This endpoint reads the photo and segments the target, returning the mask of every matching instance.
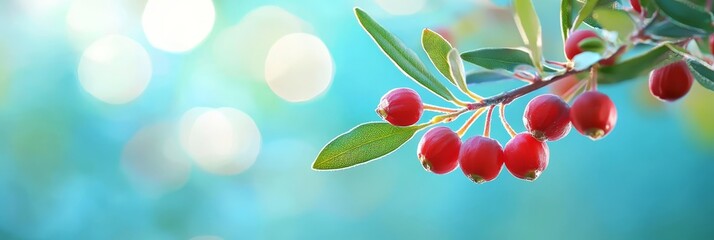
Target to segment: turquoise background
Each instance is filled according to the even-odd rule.
[[[0,1],[0,122],[0,239],[190,239],[197,236],[214,236],[225,239],[459,239],[714,239],[714,184],[710,175],[714,172],[714,153],[711,126],[702,131],[693,118],[714,119],[714,109],[693,115],[687,101],[714,101],[713,95],[700,89],[683,101],[667,105],[648,100],[645,79],[601,87],[617,104],[619,119],[615,130],[604,140],[593,142],[574,131],[562,141],[550,143],[550,166],[534,183],[517,180],[504,169],[496,181],[481,185],[473,184],[458,170],[442,177],[425,172],[415,157],[416,146],[421,133],[397,152],[372,163],[344,171],[316,172],[309,167],[322,146],[334,137],[360,123],[380,120],[373,111],[383,93],[398,87],[420,88],[394,67],[357,24],[351,9],[359,5],[426,59],[418,42],[423,27],[451,29],[460,51],[479,47],[516,46],[522,45],[505,1],[496,1],[428,0],[425,9],[412,15],[392,16],[372,1],[278,0],[215,1],[216,23],[206,40],[188,53],[169,53],[151,46],[136,19],[123,34],[142,44],[157,67],[147,89],[135,101],[120,105],[105,104],[87,93],[77,80],[77,66],[82,52],[73,48],[65,21],[68,3],[61,0],[42,16],[30,14],[20,3],[25,0]],[[192,163],[189,179],[179,189],[148,195],[128,179],[121,166],[121,155],[127,141],[143,127],[162,122],[177,123],[184,112],[195,107],[231,107],[246,113],[254,120],[262,136],[260,152],[254,164],[244,172],[229,176],[214,175]],[[334,80],[326,92],[307,102],[293,103],[285,101],[272,92],[264,82],[223,74],[208,55],[219,32],[239,22],[248,11],[264,5],[278,6],[312,25],[314,34],[327,45],[335,65]],[[562,60],[557,0],[540,0],[535,2],[543,25],[546,58]],[[507,118],[518,131],[523,131],[521,113],[531,94],[507,107]],[[523,83],[490,83],[471,88],[482,95],[492,95],[519,86]],[[509,137],[498,123],[491,134],[503,145]],[[419,89],[426,103],[447,104]],[[478,120],[467,136],[481,133],[484,119]],[[125,1],[140,12],[145,1]],[[449,126],[459,128],[462,118]]]

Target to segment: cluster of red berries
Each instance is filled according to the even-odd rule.
[[[546,168],[549,161],[549,149],[546,142],[559,140],[568,134],[572,124],[578,132],[594,140],[601,139],[611,132],[617,120],[617,110],[611,99],[606,95],[592,88],[576,97],[571,106],[558,95],[548,94],[537,96],[529,102],[523,115],[524,124],[527,132],[515,134],[503,148],[498,141],[486,136],[475,136],[463,142],[461,136],[447,127],[435,127],[428,130],[419,142],[417,153],[419,159],[426,170],[438,174],[446,174],[460,166],[464,174],[476,183],[488,182],[496,178],[504,165],[513,176],[530,181],[536,180]],[[383,97],[376,111],[385,120],[395,126],[410,126],[416,124],[421,118],[424,106],[418,93],[411,89],[399,88],[389,92]],[[687,94],[693,82],[693,77],[684,61],[679,61],[651,72],[649,80],[650,91],[656,97],[664,101],[674,101]],[[593,38],[601,39],[594,31],[580,30],[572,33],[565,43],[565,55],[570,60],[584,51],[580,46],[583,41]],[[601,61],[600,65],[612,65],[617,61],[618,53]]]
[[[685,61],[679,61],[652,71],[649,78],[649,89],[652,95],[661,100],[669,102],[677,100],[686,95],[690,90],[692,86],[694,78]],[[589,30],[579,30],[573,32],[565,42],[565,53],[567,58],[571,60],[576,56],[584,51],[580,45],[583,41],[593,38],[600,40],[602,39],[594,32]],[[619,56],[617,54],[604,60],[600,61],[600,65],[606,66],[614,64]],[[633,7],[637,12],[641,11],[638,1],[633,0]],[[709,39],[710,46],[714,47],[714,36]]]
[[[491,181],[498,176],[504,164],[511,174],[518,178],[533,181],[546,169],[549,159],[549,150],[546,142],[559,140],[568,134],[572,123],[578,131],[595,139],[601,138],[611,131],[616,121],[616,113],[615,106],[605,94],[591,91],[580,95],[571,108],[560,97],[550,94],[540,95],[529,102],[523,116],[525,127],[529,131],[515,135],[503,148],[495,139],[483,136],[475,136],[463,142],[458,134],[447,127],[434,127],[425,133],[419,143],[417,153],[419,159],[425,169],[437,174],[447,174],[460,165],[465,175],[475,182],[480,183]],[[421,117],[424,108],[419,94],[410,89],[400,88],[388,92],[382,99],[376,111],[385,120],[396,126],[409,126],[415,124]]]

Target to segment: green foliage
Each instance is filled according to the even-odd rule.
[[[533,64],[540,73],[542,70],[542,32],[540,22],[531,0],[514,0],[513,4],[515,11],[516,24],[523,40],[530,51],[530,55]]]
[[[714,68],[695,56],[702,57],[698,49],[691,53],[682,47],[693,38],[708,36],[714,32],[712,9],[705,9],[706,0],[640,0],[645,14],[639,15],[619,8],[618,0],[562,0],[560,7],[561,30],[564,42],[570,32],[584,23],[590,26],[617,33],[617,40],[608,37],[587,39],[579,43],[579,47],[585,51],[566,63],[548,62],[554,66],[560,66],[564,69],[555,69],[543,64],[541,26],[531,0],[513,0],[516,24],[527,48],[483,48],[461,53],[440,35],[428,29],[423,30],[421,42],[424,50],[435,67],[443,76],[465,94],[478,101],[471,104],[458,101],[445,85],[429,72],[416,54],[359,8],[354,11],[360,24],[390,60],[407,76],[440,97],[457,105],[459,110],[431,109],[447,113],[435,117],[428,123],[407,127],[397,127],[387,123],[364,123],[335,138],[322,149],[312,167],[317,170],[335,170],[362,164],[389,154],[411,139],[417,131],[437,123],[452,121],[462,113],[473,111],[472,106],[484,107],[507,103],[548,84],[538,79],[553,79],[570,73],[585,79],[590,72],[596,73],[598,84],[613,84],[641,77],[658,68],[685,59],[690,70],[700,84],[710,90],[714,90]],[[466,85],[500,81],[525,79],[532,78],[533,83],[481,101],[481,97],[469,91]],[[465,74],[463,60],[486,69]],[[601,61],[614,55],[619,58],[613,65],[603,66]]]
[[[580,10],[577,17],[576,17],[572,27],[573,29],[577,29],[582,22],[591,15],[597,5],[599,1],[597,0],[586,0],[584,5],[583,6]]]
[[[654,0],[661,12],[668,16],[677,23],[690,27],[703,30],[707,33],[711,33],[714,32],[714,27],[712,24],[712,13],[707,11],[700,6],[681,0]]]
[[[605,8],[598,8],[594,10],[592,17],[606,30],[613,31],[618,33],[618,39],[623,42],[627,41],[630,34],[634,31],[636,27],[629,13],[622,10],[617,9]]]
[[[637,78],[638,77],[648,73],[652,70],[672,63],[682,59],[682,55],[681,54],[673,50],[669,44],[661,44],[654,47],[650,50],[636,56],[621,60],[618,64],[599,68],[598,75],[598,82],[606,84],[616,83]]]
[[[493,70],[496,69],[502,69],[513,72],[517,67],[525,65],[535,68],[535,65],[527,51],[520,48],[484,48],[462,53],[461,58],[465,61],[480,66],[484,68]],[[546,68],[545,71],[555,71],[555,70]]]
[[[489,82],[493,82],[509,80],[519,80],[512,75],[514,74],[501,70],[486,70],[484,71],[477,71],[467,74],[466,79],[466,84],[477,84]]]
[[[359,22],[364,29],[372,38],[380,48],[393,62],[403,73],[421,85],[447,101],[452,101],[456,99],[451,92],[427,70],[425,66],[419,59],[415,53],[404,45],[401,41],[385,29],[366,13],[359,8],[355,8],[355,14]]]
[[[447,57],[450,50],[453,48],[449,42],[437,33],[429,29],[424,29],[422,35],[422,46],[424,50],[427,54],[433,64],[442,75],[453,84],[456,84],[454,80],[451,76]]]
[[[397,127],[387,123],[375,122],[360,125],[334,139],[323,148],[317,158],[314,162],[312,168],[316,170],[336,170],[350,167],[380,158],[396,150],[413,137],[413,136],[420,128],[416,126],[406,127]]]
[[[710,65],[702,62],[692,58],[687,59],[687,63],[693,75],[698,82],[704,87],[710,90],[714,91],[714,69],[712,69]]]

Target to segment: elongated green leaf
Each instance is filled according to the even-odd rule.
[[[448,54],[448,64],[450,68],[451,76],[454,80],[459,88],[463,91],[466,91],[467,88],[465,78],[465,71],[462,60],[457,49],[453,48]]]
[[[610,66],[599,68],[598,75],[598,82],[605,84],[616,83],[637,78],[637,77],[648,73],[652,70],[672,63],[682,59],[682,55],[681,54],[673,50],[666,44],[661,44],[642,54],[624,59],[621,60],[618,64]]]
[[[645,28],[645,32],[650,35],[652,35],[669,38],[684,38],[698,35],[699,36],[707,36],[708,34],[703,30],[690,27],[679,24],[674,23],[670,20],[666,20],[658,22],[649,25]]]
[[[532,63],[539,72],[543,70],[542,63],[542,32],[540,22],[531,0],[514,0],[513,3],[515,10],[515,18],[518,29],[524,42],[528,47],[531,53]]]
[[[452,84],[456,84],[455,83],[450,74],[447,56],[450,50],[453,48],[449,42],[437,33],[429,29],[424,29],[422,35],[422,46],[425,51],[433,64],[441,74],[449,80]]]
[[[580,10],[577,17],[574,22],[573,25],[573,29],[577,29],[582,22],[591,15],[598,3],[598,0],[586,0],[585,4]]]
[[[517,48],[483,48],[463,53],[462,52],[461,57],[463,60],[488,69],[504,69],[513,72],[516,67],[524,65],[528,66],[535,67],[528,52],[523,49]],[[546,67],[545,71],[555,71],[554,69],[548,68]]]
[[[420,128],[416,126],[406,127],[397,127],[388,123],[380,122],[373,122],[360,125],[341,135],[335,138],[322,149],[313,164],[312,168],[316,170],[336,170],[350,167],[380,158],[396,150],[413,137],[413,136]]]
[[[714,32],[714,27],[712,24],[713,13],[707,11],[703,8],[692,3],[681,0],[654,0],[654,1],[662,12],[678,23],[695,28],[703,30],[709,33]]]
[[[478,71],[467,74],[466,79],[466,84],[478,84],[490,82],[494,82],[512,80],[519,80],[510,73],[502,70],[486,70],[484,71]]]
[[[366,13],[359,8],[355,8],[355,14],[360,24],[382,50],[404,74],[411,78],[421,85],[447,101],[455,100],[453,94],[431,74],[413,51],[408,48],[397,38],[390,33],[380,25]]]
[[[573,18],[572,20],[573,2],[575,0],[561,0],[560,17],[561,28],[562,36],[563,43],[565,43],[569,35],[570,31],[572,28]]]
[[[698,82],[704,87],[710,90],[714,91],[714,70],[707,64],[692,58],[687,59],[687,63],[693,75]]]
[[[618,39],[622,41],[627,41],[629,36],[635,29],[635,24],[630,16],[630,14],[622,10],[606,8],[597,8],[593,13],[593,18],[598,21],[603,28],[607,30],[613,31],[618,33]]]

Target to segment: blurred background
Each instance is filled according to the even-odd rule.
[[[242,0],[2,0],[0,8],[0,239],[360,239],[385,238],[434,239],[451,238],[518,239],[710,239],[714,237],[714,183],[710,176],[714,170],[714,95],[697,85],[683,101],[664,105],[649,95],[645,78],[602,88],[618,104],[619,120],[614,131],[606,138],[595,143],[573,131],[566,139],[550,144],[550,166],[534,184],[515,179],[504,169],[496,182],[474,185],[458,170],[442,177],[424,172],[415,155],[419,135],[397,152],[373,163],[343,171],[315,172],[309,167],[324,143],[360,123],[380,120],[373,111],[381,96],[394,87],[420,87],[400,73],[357,24],[351,8],[359,5],[428,61],[420,46],[421,28],[428,27],[445,34],[462,51],[480,47],[522,46],[508,1],[470,0]],[[544,27],[544,46],[547,59],[563,60],[557,0],[537,0],[536,7]],[[507,118],[519,132],[524,130],[520,117],[529,97],[516,101],[507,110]],[[515,82],[481,84],[472,89],[483,95],[496,94],[523,84]],[[497,124],[492,135],[504,145],[509,135]],[[443,101],[422,91],[425,102],[445,106]],[[483,118],[477,122],[467,136],[482,133]],[[459,128],[464,118],[448,126]]]

